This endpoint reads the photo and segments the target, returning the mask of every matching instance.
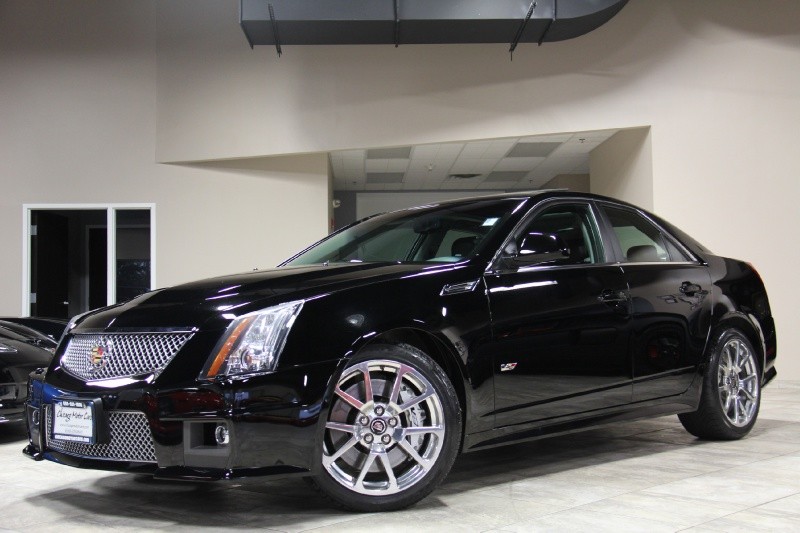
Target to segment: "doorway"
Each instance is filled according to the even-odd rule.
[[[120,205],[24,205],[25,222],[23,289],[22,315],[66,319],[95,308],[127,301],[155,287],[154,263],[155,255],[154,229],[155,206],[151,204],[124,204]]]

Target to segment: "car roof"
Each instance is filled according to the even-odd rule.
[[[431,206],[440,205],[454,205],[470,203],[477,201],[497,199],[497,200],[508,199],[532,199],[541,200],[550,198],[583,199],[606,201],[628,206],[643,210],[642,208],[621,200],[601,195],[590,193],[571,191],[567,189],[541,189],[537,190],[525,190],[484,195],[479,195],[430,203]]]

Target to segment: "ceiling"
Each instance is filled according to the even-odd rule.
[[[535,136],[406,146],[335,151],[330,153],[334,190],[361,191],[480,189],[485,190],[507,190],[540,188],[556,176],[563,174],[589,174],[589,152],[620,130],[600,130],[593,131]]]

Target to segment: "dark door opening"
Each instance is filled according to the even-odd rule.
[[[68,218],[64,213],[53,211],[34,211],[31,215],[32,224],[31,241],[31,295],[30,316],[66,318],[68,314],[69,246],[68,232],[69,226]]]
[[[151,289],[151,238],[150,209],[107,209],[31,209],[30,258],[30,316],[61,318],[66,319],[89,310],[113,303],[125,301]],[[113,257],[109,258],[109,210],[113,213]],[[115,267],[112,273],[108,272],[109,259]]]

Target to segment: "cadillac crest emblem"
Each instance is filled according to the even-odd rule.
[[[112,350],[112,342],[102,339],[92,344],[89,354],[89,358],[92,372],[99,370],[106,366],[108,362],[108,358],[111,356]]]

